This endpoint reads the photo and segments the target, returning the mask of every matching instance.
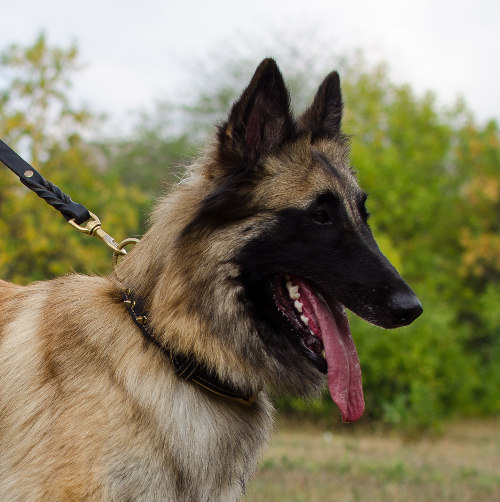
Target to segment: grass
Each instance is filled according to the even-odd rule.
[[[441,436],[408,440],[394,433],[373,432],[357,428],[351,429],[347,424],[340,429],[332,431],[310,425],[281,424],[263,458],[257,475],[247,488],[247,495],[243,502],[352,502],[356,501],[453,502],[500,502],[500,418],[486,421],[471,421],[449,424],[444,427]]]

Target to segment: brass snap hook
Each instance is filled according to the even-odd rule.
[[[89,211],[91,218],[85,222],[81,225],[76,223],[75,218],[68,221],[74,228],[83,233],[94,236],[104,242],[107,246],[113,250],[114,254],[118,254],[125,255],[126,251],[118,246],[121,246],[108,234],[102,229],[101,223],[98,217],[93,213]]]

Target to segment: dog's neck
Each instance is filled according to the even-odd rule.
[[[246,406],[252,406],[259,392],[251,394],[238,389],[229,383],[221,381],[214,370],[207,367],[198,361],[194,356],[179,353],[175,353],[172,349],[164,345],[155,337],[152,329],[149,324],[148,313],[145,306],[145,302],[139,297],[135,296],[131,290],[127,289],[122,295],[122,299],[125,306],[132,319],[138,327],[147,340],[153,343],[160,348],[171,361],[175,372],[177,376],[198,385],[207,391],[234,401]]]
[[[119,291],[130,288],[135,296],[142,300],[148,311],[148,326],[159,346],[165,349],[169,359],[171,349],[180,361],[181,355],[188,356],[222,382],[221,388],[229,387],[237,393],[248,397],[266,387],[274,362],[270,359],[260,338],[248,321],[247,305],[236,300],[230,309],[225,301],[238,293],[232,281],[214,281],[214,267],[223,271],[224,276],[237,278],[239,271],[236,264],[218,255],[218,241],[211,239],[207,245],[196,241],[187,243],[180,240],[183,231],[196,216],[196,208],[206,195],[205,181],[194,171],[176,189],[157,204],[150,222],[150,227],[137,244],[117,264],[111,278]],[[234,344],[235,336],[240,340]]]

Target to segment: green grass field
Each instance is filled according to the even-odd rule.
[[[257,475],[248,487],[245,502],[348,502],[352,501],[457,502],[500,502],[500,418],[486,421],[470,421],[444,425],[442,435],[410,441],[394,433],[371,432],[346,425],[331,431],[315,426],[279,425],[271,444],[263,458]]]

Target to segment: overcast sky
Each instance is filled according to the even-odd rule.
[[[167,97],[172,98],[176,88],[183,79],[183,66],[213,53],[219,43],[230,49],[243,36],[247,39],[259,41],[270,33],[280,31],[292,39],[295,32],[314,30],[318,37],[335,45],[335,51],[361,49],[372,64],[385,60],[389,64],[392,78],[399,82],[410,82],[418,92],[434,90],[441,104],[452,104],[460,94],[479,119],[500,118],[500,2],[493,0],[342,0],[288,0],[284,1],[254,0],[250,2],[234,0],[10,0],[2,2],[0,40],[0,49],[11,43],[31,44],[42,29],[46,32],[50,44],[66,45],[77,42],[85,69],[78,74],[75,92],[79,101],[83,101],[119,120],[126,120],[125,112],[151,104],[155,98]]]

